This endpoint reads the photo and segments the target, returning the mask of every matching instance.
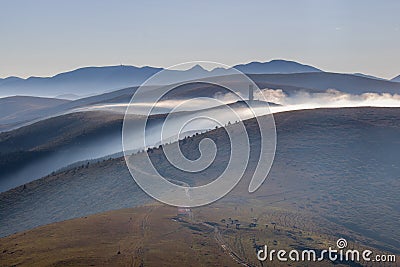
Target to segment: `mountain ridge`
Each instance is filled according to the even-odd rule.
[[[391,81],[396,82],[400,82],[400,75],[397,76],[390,80]]]
[[[11,77],[0,79],[0,97],[19,95],[42,97],[55,97],[64,96],[71,100],[84,98],[131,87],[139,86],[150,77],[164,69],[147,66],[141,67],[118,65],[119,66],[85,67],[55,75],[51,77],[32,77],[25,79]],[[278,59],[267,62],[253,62],[232,66],[252,78],[260,75],[265,76],[261,79],[278,87],[293,86],[311,89],[324,90],[333,88],[342,91],[355,94],[368,92],[381,93],[400,93],[399,85],[400,77],[396,77],[391,80],[382,79],[378,77],[357,73],[352,74],[327,72],[311,66],[292,61]],[[202,77],[226,76],[226,71],[220,68],[208,70],[199,65],[195,65],[187,70],[164,70],[171,73],[165,77],[173,81],[189,81]],[[169,80],[160,80],[164,83],[169,84]],[[259,80],[253,80],[259,85]]]
[[[245,73],[254,74],[276,74],[280,73],[285,74],[292,73],[315,72],[321,72],[323,71],[312,66],[292,61],[280,59],[276,59],[268,62],[258,62],[256,61],[245,64],[236,65],[233,67]]]
[[[0,97],[4,97],[16,95],[38,96],[45,97],[55,97],[61,95],[66,95],[78,97],[76,99],[134,86],[139,86],[149,78],[155,74],[163,70],[169,71],[172,80],[191,80],[200,77],[217,76],[226,74],[226,72],[220,68],[216,68],[208,71],[199,65],[195,65],[191,68],[187,70],[167,70],[163,68],[153,67],[149,66],[139,67],[127,65],[118,65],[114,66],[98,66],[84,67],[69,71],[60,73],[50,77],[37,77],[33,76],[25,79],[16,77],[11,77],[0,79]],[[232,66],[245,73],[282,73],[305,72],[319,69],[292,61],[276,60],[268,62],[259,62],[250,64]]]
[[[0,78],[0,81],[11,80],[21,80],[38,79],[42,79],[55,78],[82,71],[98,70],[105,69],[112,69],[117,70],[117,68],[121,68],[146,69],[156,69],[160,71],[166,69],[161,67],[144,66],[138,67],[140,66],[128,65],[107,65],[105,66],[90,66],[78,67],[78,68],[58,73],[52,76],[30,76],[26,78],[22,78],[17,76],[9,76],[4,78]],[[238,64],[231,67],[234,68],[245,66],[248,66],[252,64],[260,65],[277,64],[286,64],[302,66],[306,68],[314,69],[316,71],[323,71],[319,69],[310,65],[304,64],[294,61],[287,60],[281,59],[274,59],[274,60],[262,62],[258,61],[253,61],[248,63]],[[196,69],[201,69],[207,71],[201,65],[197,64],[187,70]],[[215,68],[210,71],[217,70],[220,68]],[[277,71],[273,73],[278,73]]]

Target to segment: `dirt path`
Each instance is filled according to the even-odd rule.
[[[209,224],[204,222],[199,222],[203,225],[214,230],[214,237],[217,243],[223,248],[224,252],[228,255],[235,261],[241,265],[248,267],[255,267],[247,262],[243,259],[236,253],[231,248],[227,243],[222,236],[218,227],[217,226],[213,226]]]

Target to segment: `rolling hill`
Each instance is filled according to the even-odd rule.
[[[66,101],[57,105],[46,107],[46,105],[37,110],[32,110],[28,112],[21,112],[18,117],[11,118],[7,117],[0,117],[0,131],[9,131],[22,126],[30,124],[49,117],[58,116],[79,109],[85,110],[85,108],[95,105],[110,104],[125,104],[129,103],[133,95],[136,91],[137,87],[131,87],[122,89],[94,96],[87,97],[72,101]],[[228,93],[229,91],[222,87],[209,84],[195,82],[178,87],[168,94],[162,99],[187,99],[199,97],[215,97],[216,94]],[[281,86],[263,82],[258,85],[274,89],[283,89],[286,94],[293,94],[300,91],[313,92],[318,92],[320,91],[293,86]],[[25,102],[21,102],[17,104],[22,108],[28,109],[24,106]],[[233,81],[234,82],[236,77],[224,77]],[[215,77],[216,80],[224,78]],[[17,102],[21,99],[19,98],[15,98]],[[144,103],[147,99],[143,99]]]
[[[63,167],[77,161],[99,157],[121,151],[121,144],[120,140],[122,121],[122,115],[99,111],[95,112],[75,113],[49,119],[38,122],[29,126],[20,128],[12,132],[0,133],[0,188],[11,188],[20,183],[25,183],[27,177],[33,180],[49,173],[56,169]],[[99,146],[99,142],[105,144]]]
[[[0,112],[1,116],[0,121],[0,131],[3,129],[7,129],[12,126],[17,122],[21,123],[30,121],[39,117],[42,112],[44,111],[69,102],[68,100],[53,98],[47,98],[24,96],[16,96],[12,97],[0,98]]]
[[[400,150],[398,139],[400,108],[344,108],[307,110],[280,113],[275,115],[278,134],[278,140],[275,160],[268,178],[258,191],[250,195],[247,191],[249,175],[248,172],[237,187],[219,203],[228,203],[240,206],[247,202],[255,209],[267,205],[293,212],[310,215],[327,221],[337,226],[323,230],[335,235],[335,229],[344,228],[349,231],[350,237],[376,248],[399,253],[400,238],[398,230],[400,218],[398,193],[399,185],[398,176],[400,165],[398,154]],[[56,173],[0,194],[0,213],[1,235],[7,235],[41,225],[103,211],[134,206],[148,202],[149,198],[139,189],[130,176],[123,159],[117,158],[76,167]],[[203,137],[209,137],[217,143],[218,151],[215,166],[211,166],[204,171],[192,176],[179,172],[165,161],[161,149],[152,150],[151,157],[163,173],[169,177],[191,184],[203,184],[212,179],[224,168],[225,156],[229,154],[229,143],[223,129],[218,129],[191,138],[182,143],[183,152],[190,158],[196,158],[199,152],[196,148]],[[260,140],[254,119],[245,122],[250,136],[252,153],[257,154]],[[254,168],[255,160],[251,160],[248,171]]]
[[[293,95],[299,92],[317,93],[322,92],[328,89],[334,89],[351,94],[359,94],[371,92],[376,93],[385,93],[398,94],[400,91],[400,83],[361,76],[348,74],[342,74],[322,72],[311,72],[307,73],[279,74],[249,74],[249,76],[260,88],[277,89],[281,89],[288,95]],[[72,110],[98,104],[117,103],[128,103],[135,92],[136,86],[127,88],[67,102],[53,101],[49,100],[49,104],[44,104],[36,109],[30,109],[29,103],[27,104],[24,98],[14,98],[16,105],[22,110],[28,110],[19,112],[17,116],[4,116],[0,118],[0,130],[7,131],[21,126],[36,120],[39,120],[50,116],[59,115]],[[196,97],[214,97],[218,93],[228,92],[220,87],[208,84],[196,83],[191,83],[177,88],[166,97],[169,99],[186,99]],[[235,81],[234,75],[232,76],[223,76],[214,78],[215,80],[222,79],[229,79]]]
[[[306,248],[323,249],[327,246],[335,246],[330,235],[317,235],[328,228],[338,226],[314,217],[309,217],[270,207],[260,207],[256,209],[249,205],[243,204],[239,207],[228,203],[211,205],[191,210],[192,216],[179,216],[176,208],[155,203],[143,206],[111,211],[48,225],[0,239],[3,263],[7,265],[28,266],[32,265],[51,266],[161,266],[183,266],[263,266],[256,258],[255,248],[270,240],[269,246],[279,245],[280,249]],[[299,262],[295,266],[348,266],[361,267],[362,265],[354,261],[326,260],[315,263]],[[253,216],[258,216],[256,226],[249,227]],[[356,245],[359,250],[368,249],[378,251],[368,246]],[[273,266],[287,266],[287,262],[276,262]],[[265,227],[272,220],[276,221],[275,227]],[[303,226],[305,224],[315,227],[313,231]],[[240,227],[235,229],[235,222],[240,222]],[[347,234],[346,229],[339,229]],[[322,227],[317,223],[324,222]]]
[[[124,112],[101,110],[86,110],[52,117],[8,132],[0,133],[0,192],[36,179],[61,168],[79,161],[89,160],[99,158],[113,154],[121,154],[122,150],[121,130]],[[206,108],[203,104],[203,109],[192,111],[184,111],[176,112],[169,118],[176,123],[196,116],[207,116],[214,113],[219,113],[221,121],[227,120],[232,116],[224,116],[226,110],[220,106]],[[148,122],[148,127],[152,127],[151,133],[148,137],[151,146],[159,146],[160,140],[156,135],[161,129],[161,124],[166,117],[166,113],[150,115]],[[243,112],[247,107],[245,103],[240,101],[228,105],[237,112]],[[263,109],[267,107],[267,103],[254,101],[253,108]],[[130,115],[128,120],[141,121],[146,117],[139,115]],[[170,140],[176,136],[175,132],[166,137]],[[196,133],[200,130],[192,129],[191,134]],[[243,115],[243,118],[249,118],[251,115]],[[142,145],[138,144],[136,149],[140,149]],[[272,106],[278,106],[272,103],[268,104]],[[101,142],[101,147],[97,144]]]

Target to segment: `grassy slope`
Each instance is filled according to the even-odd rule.
[[[114,211],[107,213],[95,215],[38,228],[32,231],[15,235],[1,240],[0,247],[1,265],[46,266],[158,266],[162,263],[163,266],[239,266],[228,255],[224,254],[222,250],[212,238],[212,230],[203,226],[201,231],[196,231],[172,220],[176,213],[176,209],[171,207],[164,207],[157,205]]]
[[[246,204],[238,206],[227,203],[216,203],[208,206],[192,209],[193,216],[177,217],[176,208],[158,204],[153,204],[135,208],[112,211],[48,225],[0,239],[0,262],[6,266],[16,265],[21,266],[161,266],[221,266],[239,266],[238,261],[244,262],[253,266],[261,266],[256,257],[255,246],[268,245],[270,249],[298,249],[324,249],[335,246],[336,237],[319,231],[335,225],[306,214],[289,212],[275,207],[256,207]],[[325,260],[317,263],[301,262],[295,266],[332,266],[331,262]],[[362,250],[371,248],[349,241],[349,246]],[[238,230],[230,220],[238,220],[240,226]],[[275,261],[273,266],[287,266],[287,264]],[[250,227],[249,223],[256,221],[256,227]],[[343,234],[347,234],[346,229],[340,229]],[[336,266],[348,265],[336,262]],[[384,252],[374,249],[376,254]]]

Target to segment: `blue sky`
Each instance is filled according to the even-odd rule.
[[[267,61],[278,58],[298,61],[316,66],[327,71],[340,72],[361,72],[387,78],[400,75],[400,1],[395,0],[379,1],[358,0],[314,1],[200,1],[196,2],[182,1],[79,1],[75,0],[65,1],[46,0],[24,1],[17,0],[0,2],[0,77],[15,76],[25,77],[34,76],[47,76],[84,66],[96,66],[121,64],[142,66],[147,65],[165,67],[186,61],[205,60],[220,62],[229,65],[254,61]]]

